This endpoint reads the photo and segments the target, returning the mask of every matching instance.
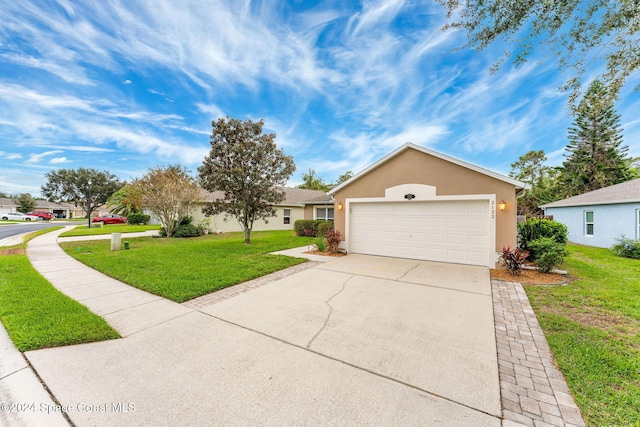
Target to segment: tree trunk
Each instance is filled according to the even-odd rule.
[[[246,225],[244,231],[245,235],[245,239],[244,243],[246,244],[250,244],[250,235],[251,231]]]

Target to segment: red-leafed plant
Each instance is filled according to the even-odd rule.
[[[327,248],[330,253],[333,254],[337,253],[341,239],[341,235],[340,231],[335,230],[329,230],[325,235],[326,240],[327,244]]]
[[[529,255],[529,252],[520,250],[519,248],[511,249],[509,245],[503,248],[499,260],[501,265],[504,266],[507,271],[513,275],[518,275],[522,272],[525,261]]]

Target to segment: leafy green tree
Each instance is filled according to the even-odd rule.
[[[176,230],[183,218],[188,216],[190,208],[198,200],[199,190],[196,181],[184,167],[173,165],[149,169],[145,176],[131,183],[131,189],[127,191],[129,195],[139,195],[141,205],[153,213],[159,220],[165,232],[167,237],[173,237]]]
[[[36,202],[30,194],[26,193],[22,193],[19,197],[14,200],[14,201],[18,207],[17,208],[18,211],[24,213],[29,212],[34,210],[36,206]]]
[[[339,176],[337,180],[336,185],[338,185],[350,179],[354,176],[354,173],[350,170]]]
[[[502,40],[513,47],[492,66],[494,72],[506,59],[512,59],[516,65],[526,62],[535,50],[547,52],[557,59],[561,71],[572,70],[575,74],[567,82],[565,89],[572,88],[571,102],[576,101],[582,77],[589,66],[600,61],[607,63],[602,78],[611,91],[606,95],[615,98],[626,81],[640,66],[640,2],[633,0],[538,1],[498,0],[471,1],[466,0],[437,0],[446,8],[449,21],[443,29],[462,30],[467,36],[467,43],[463,45],[480,51]]]
[[[95,169],[81,167],[77,169],[62,169],[50,171],[44,175],[48,182],[41,187],[42,192],[45,197],[52,201],[73,203],[77,206],[81,206],[87,212],[88,226],[91,227],[91,213],[97,208],[104,205],[112,194],[121,188],[123,184],[115,175],[107,171],[99,171]]]
[[[303,183],[297,186],[297,188],[314,190],[325,191],[325,192],[329,190],[329,185],[326,184],[321,177],[317,176],[315,170],[309,169],[310,170],[302,175]]]
[[[224,195],[220,198],[213,200],[202,210],[206,214],[211,215],[225,213],[236,218],[244,231],[246,244],[250,244],[250,237],[254,221],[260,219],[266,220],[276,214],[273,205],[283,202],[286,196],[282,188],[295,170],[293,158],[284,154],[275,144],[275,134],[262,134],[263,120],[256,122],[250,120],[242,121],[228,117],[212,121],[211,150],[198,169],[200,186],[209,191],[220,191]]]
[[[126,185],[113,194],[107,201],[106,205],[110,208],[110,213],[119,214],[124,216],[128,216],[133,213],[139,213],[142,209],[142,195],[137,187],[130,185]]]
[[[528,184],[530,188],[523,196],[518,199],[518,215],[534,216],[541,214],[542,210],[538,206],[557,200],[557,186],[555,185],[557,172],[554,168],[545,165],[547,158],[543,150],[532,150],[519,158],[516,162],[511,164],[511,169],[510,176]]]
[[[599,80],[595,80],[590,86],[585,96],[575,110],[573,123],[569,130],[569,143],[566,149],[568,153],[559,177],[559,182],[565,197],[572,196],[627,181],[633,177],[629,167],[631,160],[627,156],[628,147],[622,145],[622,132],[619,121],[620,117],[616,112],[612,101],[607,96],[608,90]]]

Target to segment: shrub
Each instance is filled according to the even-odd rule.
[[[541,254],[531,247],[531,242],[540,238],[550,238],[564,247],[568,241],[567,236],[568,231],[565,225],[556,221],[545,219],[530,218],[526,221],[518,224],[517,228],[519,244],[520,249],[530,252],[529,259],[535,261]]]
[[[176,229],[174,233],[174,237],[178,238],[195,237],[199,236],[204,235],[204,228],[199,226],[197,227],[191,224],[180,224]]]
[[[186,216],[180,219],[182,220],[179,221],[179,225],[188,225],[192,223],[193,221],[193,217],[189,216]]]
[[[500,264],[505,267],[506,270],[513,275],[519,275],[522,271],[525,261],[529,255],[529,251],[523,251],[519,248],[512,249],[508,246],[503,248],[501,253],[499,259]]]
[[[300,236],[305,236],[305,231],[313,228],[312,227],[311,223],[314,221],[310,220],[296,220],[294,223],[294,229],[297,235]]]
[[[314,240],[315,247],[316,246],[319,252],[325,252],[327,249],[327,240],[322,236],[318,237]]]
[[[340,231],[334,230],[336,231],[332,230],[327,232],[325,236],[327,243],[327,248],[330,253],[333,254],[337,253],[341,239],[341,235]]]
[[[296,220],[294,223],[294,230],[298,236],[307,236],[309,237],[324,236],[327,232],[333,228],[333,222],[324,220]]]
[[[530,247],[538,254],[535,263],[539,271],[543,273],[549,273],[557,266],[561,265],[565,256],[567,255],[565,244],[559,243],[551,237],[542,237],[529,242]]]
[[[128,223],[134,225],[139,224],[143,225],[148,223],[150,219],[150,216],[146,214],[142,213],[132,213],[127,217],[128,219]]]
[[[320,236],[325,236],[328,232],[333,230],[333,225],[334,225],[332,221],[324,220],[319,220],[319,222],[317,228],[317,234]]]
[[[617,243],[613,245],[612,250],[619,256],[623,257],[636,259],[640,259],[640,240],[630,239],[623,235],[619,238],[615,239]]]

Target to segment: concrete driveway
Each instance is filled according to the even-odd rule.
[[[301,272],[218,303],[191,310],[168,321],[133,333],[119,340],[27,352],[27,358],[62,406],[67,406],[69,418],[77,425],[402,425],[499,426],[501,413],[500,396],[490,281],[488,268],[356,255],[350,255]]]

